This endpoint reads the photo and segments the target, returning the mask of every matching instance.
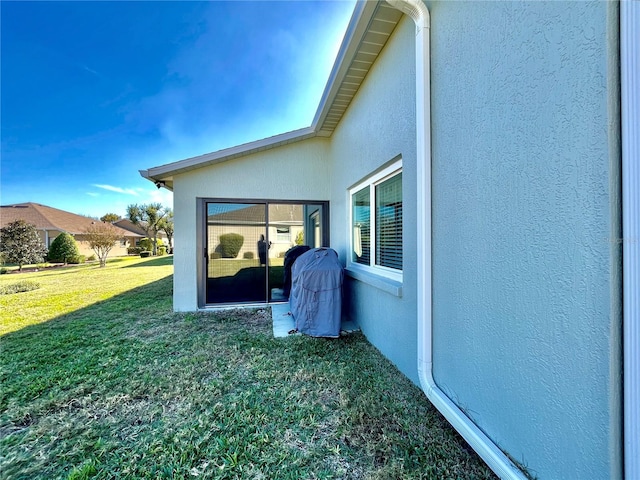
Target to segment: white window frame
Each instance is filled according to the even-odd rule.
[[[275,241],[278,243],[290,243],[291,241],[292,235],[291,226],[287,226],[287,225],[284,226],[280,225],[282,226],[277,226],[275,227],[276,231],[276,235]],[[282,233],[277,230],[280,229],[287,229],[287,233]]]
[[[402,158],[375,172],[352,187],[348,191],[348,201],[349,211],[348,220],[349,242],[349,253],[347,256],[347,268],[353,270],[366,272],[388,278],[395,281],[402,282],[403,276],[403,270],[395,269],[376,264],[376,204],[375,187],[398,174],[402,173]],[[369,188],[370,210],[371,208],[370,221],[370,264],[366,265],[353,261],[354,242],[353,227],[353,195],[366,188]],[[403,252],[403,263],[404,261],[404,250]],[[403,241],[403,251],[404,249],[404,239]]]

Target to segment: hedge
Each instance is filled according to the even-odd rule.
[[[244,238],[242,235],[235,233],[229,233],[227,234],[223,234],[219,236],[221,256],[224,258],[236,258],[242,247],[244,242]]]

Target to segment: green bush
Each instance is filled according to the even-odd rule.
[[[9,271],[9,269],[5,267],[1,267],[0,270],[0,274],[7,274]]]
[[[87,258],[83,255],[78,255],[80,254],[67,258],[67,263],[70,264],[83,264]]]
[[[151,251],[147,251],[145,250],[140,252],[140,257],[143,258],[151,257],[152,253]]]
[[[249,251],[245,252],[244,251],[243,258],[246,259],[253,259],[254,257],[254,253]]]
[[[230,233],[226,234],[219,235],[221,255],[224,258],[236,258],[242,247],[244,242],[244,238],[242,235],[235,233]]]
[[[211,253],[210,257],[213,261],[215,259],[219,259],[221,258],[221,254],[218,252],[214,252],[212,253]]]
[[[166,254],[166,247],[164,246],[159,246],[157,249],[157,254],[158,256],[162,256]]]
[[[130,255],[139,255],[143,250],[143,248],[141,247],[128,247],[127,249],[127,253]]]
[[[87,261],[96,261],[97,259],[96,255],[94,254],[90,256],[87,259]]]
[[[141,247],[141,250],[152,251],[153,251],[153,243],[154,243],[152,238],[144,238],[139,241],[139,247]],[[164,246],[163,240],[159,238],[157,240],[156,247],[159,248],[159,247]]]
[[[12,294],[34,290],[40,288],[40,284],[33,281],[24,280],[19,282],[0,286],[0,295],[5,295]]]
[[[75,239],[70,233],[63,232],[54,239],[50,247],[47,257],[49,262],[74,263],[69,260],[76,257],[79,255],[79,250]]]

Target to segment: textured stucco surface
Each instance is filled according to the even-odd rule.
[[[434,373],[437,384],[502,448],[540,479],[621,478],[620,349],[620,256],[618,244],[609,240],[619,237],[619,129],[617,61],[617,5],[612,2],[455,2],[427,2],[431,12],[432,72],[433,265]],[[349,250],[348,189],[400,154],[403,160],[404,254],[402,297],[347,276],[344,301],[347,316],[358,322],[370,341],[417,384],[416,160],[414,24],[404,17],[331,138],[308,140],[176,176],[174,186],[176,232],[174,309],[196,310],[200,236],[197,198],[222,198],[330,200],[331,243],[344,263]]]
[[[327,140],[319,138],[287,145],[215,165],[195,170],[176,176],[174,182],[175,239],[174,264],[174,310],[179,311],[190,311],[198,309],[197,287],[199,275],[198,268],[202,251],[200,224],[202,220],[197,211],[198,199],[205,198],[302,200],[327,200],[329,196],[329,180],[326,156]]]
[[[617,91],[617,6],[612,2],[436,2],[429,4],[432,16],[433,256],[434,371],[436,382],[494,441],[541,479],[620,478],[620,314],[619,253],[609,240],[619,235],[619,173]]]
[[[417,348],[416,335],[416,215],[415,205],[416,195],[415,72],[414,23],[404,17],[369,74],[332,137],[329,156],[331,163],[331,242],[344,263],[349,252],[349,188],[401,154],[403,163],[403,274],[402,297],[394,296],[366,282],[347,277],[345,292],[346,314],[360,325],[367,338],[404,373],[415,382],[418,382],[416,355]]]

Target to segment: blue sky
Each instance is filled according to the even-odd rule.
[[[355,4],[345,0],[301,1],[233,1],[195,2],[141,1],[1,2],[1,117],[0,204],[34,202],[85,215],[100,216],[111,211],[124,216],[127,204],[157,201],[172,207],[171,193],[140,177],[137,171],[285,132],[310,125]]]

